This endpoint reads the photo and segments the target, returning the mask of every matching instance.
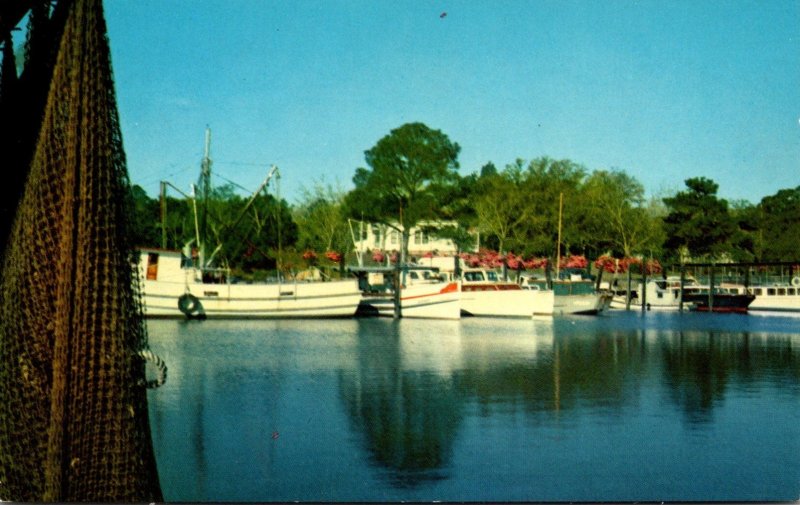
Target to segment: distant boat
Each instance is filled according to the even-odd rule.
[[[740,294],[752,294],[755,298],[749,306],[748,311],[760,314],[796,314],[800,315],[800,277],[794,277],[790,283],[779,283],[768,285],[757,285],[746,288],[742,285],[738,284],[730,284],[724,283],[719,287],[726,289],[730,292]]]
[[[143,298],[146,317],[235,318],[320,318],[354,317],[361,297],[356,279],[341,280],[326,282],[310,282],[296,281],[254,284],[236,283],[225,269],[203,269],[193,266],[192,261],[180,252],[156,249],[142,249],[139,270],[143,288]]]
[[[678,310],[682,303],[687,310],[722,312],[735,312],[742,313],[747,312],[754,298],[751,294],[741,293],[726,287],[718,286],[714,288],[713,297],[709,301],[709,287],[699,284],[693,277],[684,277],[683,282],[683,295],[681,295],[681,278],[677,275],[664,278],[649,279],[645,285],[638,283],[638,288],[631,293],[631,305],[640,307],[644,301],[646,310]],[[620,292],[613,301],[613,307],[625,308],[625,292]]]
[[[756,297],[751,294],[745,294],[731,293],[726,288],[715,287],[710,297],[709,292],[709,286],[698,286],[688,288],[684,285],[683,297],[684,303],[691,303],[691,310],[703,312],[738,313],[746,313],[749,306]]]
[[[462,284],[461,307],[462,315],[470,316],[513,317],[552,316],[554,311],[554,291],[543,289],[523,289],[518,283],[501,281],[495,271],[479,269],[467,269],[461,273]]]

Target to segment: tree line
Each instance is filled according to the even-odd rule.
[[[321,260],[344,265],[353,249],[353,232],[348,219],[393,227],[403,235],[401,261],[408,257],[408,231],[422,222],[449,223],[445,226],[432,227],[426,232],[451,239],[462,252],[474,247],[474,234],[479,231],[482,246],[502,254],[513,253],[519,257],[549,257],[579,255],[592,259],[604,256],[620,258],[656,258],[667,264],[690,261],[794,261],[800,250],[800,187],[783,189],[755,204],[745,201],[728,201],[717,194],[718,184],[705,176],[685,179],[685,188],[666,198],[646,198],[643,185],[624,170],[590,170],[577,162],[542,157],[529,160],[517,159],[500,169],[488,161],[479,171],[461,176],[457,159],[461,148],[444,133],[420,123],[408,123],[391,131],[365,152],[365,167],[355,168],[352,190],[346,191],[319,182],[304,190],[299,202],[292,205],[265,192],[258,195],[244,217],[240,215],[246,203],[230,184],[213,189],[208,200],[209,244],[219,245],[218,262],[245,272],[300,269]],[[142,246],[180,249],[197,241],[192,200],[167,197],[165,204],[148,196],[141,187],[132,187],[135,238]],[[162,230],[162,213],[166,220]]]

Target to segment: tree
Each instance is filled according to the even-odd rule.
[[[519,165],[523,160],[517,160],[517,165],[510,165],[501,173],[482,171],[482,175],[478,181],[473,199],[473,205],[477,220],[478,229],[483,233],[497,238],[497,248],[500,253],[504,254],[509,241],[519,234],[529,217],[530,206],[525,203],[530,202],[530,196],[521,190],[520,185],[522,175]]]
[[[609,249],[625,257],[631,257],[635,254],[652,250],[658,238],[658,229],[645,206],[644,188],[640,182],[623,171],[611,171],[599,170],[592,173],[584,183],[582,189],[582,200],[586,202],[586,221],[595,238],[594,245],[600,248]]]
[[[591,243],[591,234],[584,231],[579,193],[580,186],[586,175],[586,168],[569,160],[556,160],[546,157],[531,160],[523,175],[520,190],[529,201],[528,217],[524,234],[519,240],[527,245],[529,253],[540,255],[555,256],[559,225],[559,202],[562,194],[564,203],[562,220],[562,254],[568,254],[573,247],[582,252],[587,243]]]
[[[791,261],[797,259],[800,254],[800,186],[792,189],[782,189],[774,195],[764,197],[758,206],[760,218],[759,234],[763,245],[762,259],[766,261]]]
[[[384,224],[400,231],[402,238],[401,262],[405,262],[408,255],[408,242],[410,229],[423,219],[438,219],[437,212],[442,204],[436,196],[457,182],[458,156],[460,147],[439,130],[433,130],[421,123],[409,123],[393,130],[365,153],[365,161],[370,168],[358,168],[353,178],[355,189],[348,195],[347,202],[348,213],[351,217]]]
[[[675,196],[662,199],[669,209],[669,214],[663,219],[667,238],[665,245],[667,249],[675,251],[684,251],[690,255],[703,257],[719,255],[731,251],[730,240],[738,228],[729,213],[727,201],[716,196],[718,185],[710,179],[703,177],[698,177],[685,180],[688,191],[680,191]]]
[[[293,214],[298,227],[298,238],[297,245],[298,249],[325,252],[336,252],[340,254],[343,262],[345,253],[352,249],[353,245],[344,211],[343,204],[345,196],[344,192],[329,185],[325,186],[321,183],[316,183],[312,189],[304,189],[302,200],[295,208]]]
[[[133,185],[130,190],[129,196],[131,203],[127,207],[133,211],[131,218],[130,232],[132,235],[132,241],[136,246],[143,247],[156,247],[160,246],[161,240],[161,229],[158,202],[153,199],[149,198],[144,189],[138,185]]]

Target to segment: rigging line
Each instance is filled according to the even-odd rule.
[[[220,164],[240,166],[249,166],[266,167],[270,166],[270,163],[265,163],[243,162],[233,161],[215,160],[215,164],[219,165]]]
[[[226,177],[219,174],[219,173],[214,172],[212,175],[224,180],[240,189],[250,193],[250,189],[249,189],[234,181]]]

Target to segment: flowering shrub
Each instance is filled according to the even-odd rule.
[[[582,269],[588,267],[588,261],[584,256],[580,255],[572,255],[568,257],[562,257],[559,264],[560,268],[569,268]]]
[[[523,262],[524,268],[533,270],[534,269],[543,268],[547,268],[549,262],[547,258],[531,258]]]
[[[317,256],[315,252],[311,250],[307,250],[302,254],[302,258],[307,261],[311,261],[316,260]]]
[[[340,262],[342,258],[342,254],[338,252],[334,251],[328,251],[324,254],[326,258],[333,262],[338,263]]]
[[[595,267],[609,273],[625,273],[633,267],[633,271],[642,272],[649,274],[662,273],[662,268],[658,260],[652,259],[648,260],[643,263],[641,259],[630,257],[619,259],[614,258],[608,255],[601,255],[594,263]]]
[[[373,261],[377,262],[378,263],[383,263],[385,259],[385,254],[381,251],[377,249],[373,251],[372,256]]]

